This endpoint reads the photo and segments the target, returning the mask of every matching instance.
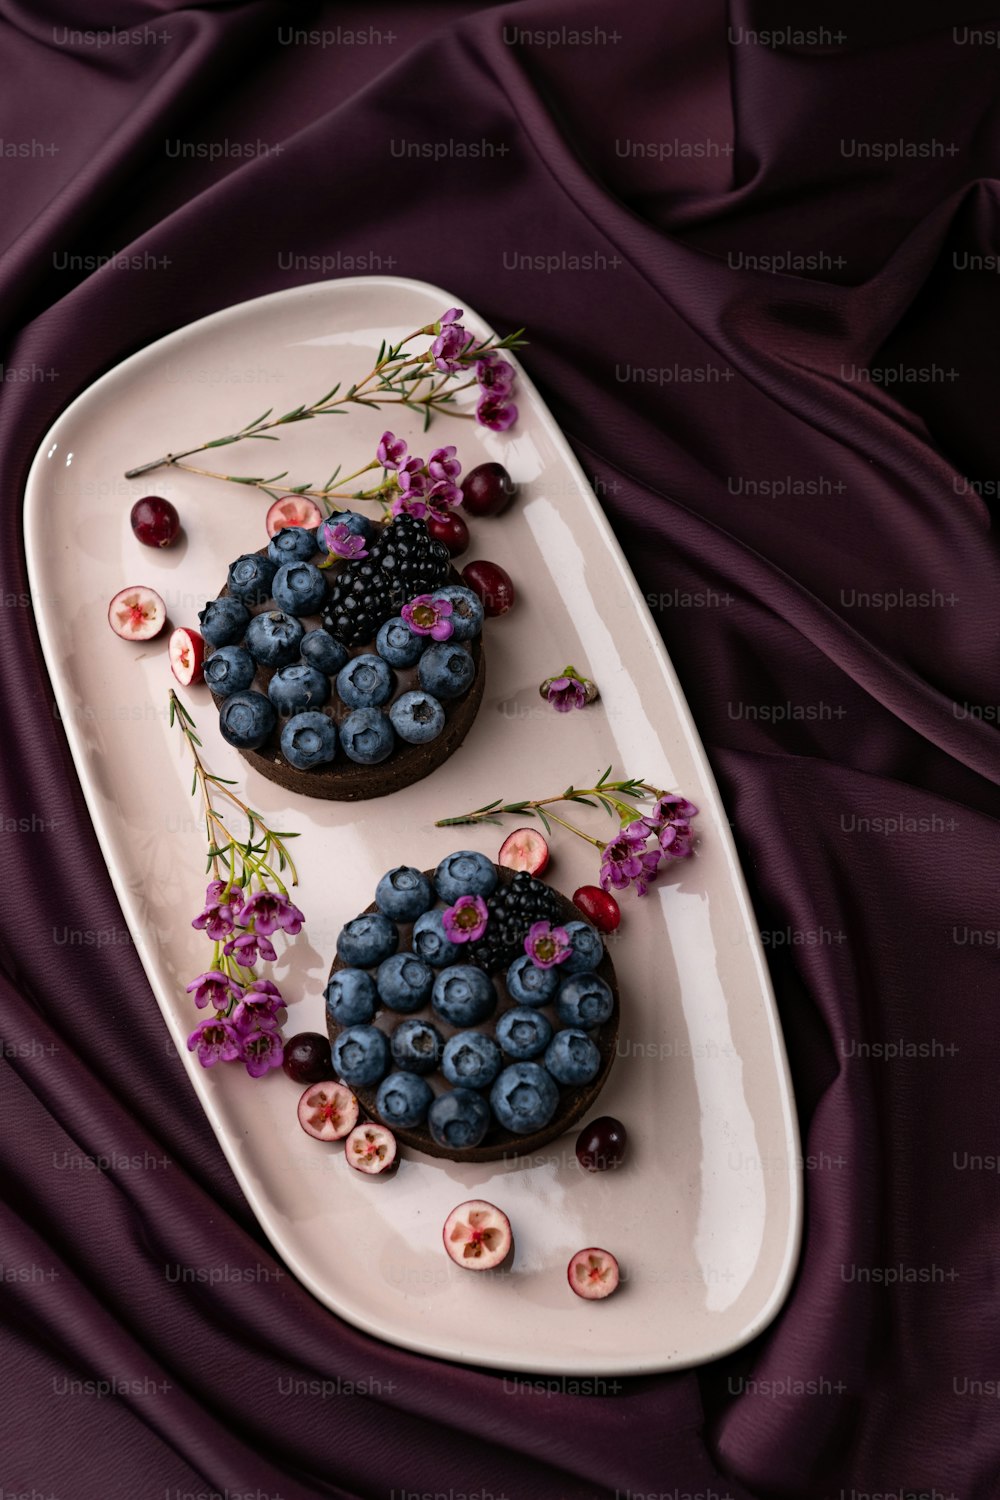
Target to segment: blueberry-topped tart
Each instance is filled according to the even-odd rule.
[[[600,934],[565,896],[527,872],[499,867],[479,852],[459,850],[446,857],[433,872],[402,865],[387,872],[378,883],[373,903],[341,929],[325,997],[335,1074],[353,1091],[371,1118],[387,1126],[402,1141],[434,1156],[476,1161],[522,1156],[554,1139],[583,1115],[600,1092],[614,1058],[620,1006],[613,967]]]
[[[452,755],[471,726],[484,691],[483,605],[452,568],[446,547],[430,536],[423,521],[405,513],[380,525],[355,512],[343,512],[317,529],[284,527],[263,550],[242,555],[230,565],[226,585],[199,615],[206,648],[204,676],[218,704],[221,733],[262,774],[292,791],[334,800],[360,800],[388,794],[421,779]]]

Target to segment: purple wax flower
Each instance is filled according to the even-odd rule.
[[[242,999],[233,1011],[231,1019],[240,1035],[244,1036],[255,1029],[277,1029],[277,1014],[285,1005],[279,990],[271,981],[256,979],[245,991]]]
[[[253,968],[258,960],[258,950],[261,959],[268,962],[276,961],[277,953],[268,936],[259,931],[248,931],[229,941],[223,949],[224,954],[233,956],[238,964],[244,968]]]
[[[281,1067],[283,1059],[283,1039],[278,1032],[268,1029],[262,1029],[245,1036],[242,1041],[242,1055],[248,1075],[255,1078],[264,1075],[268,1070]]]
[[[253,920],[256,934],[269,937],[279,928],[293,935],[299,932],[305,919],[303,914],[291,901],[287,895],[274,893],[265,890],[255,893],[244,905],[239,915],[239,923],[245,927]]]
[[[439,480],[454,480],[460,475],[462,466],[456,455],[456,448],[453,444],[435,449],[431,453],[427,463],[427,470],[432,479]]]
[[[517,421],[518,409],[514,403],[507,401],[505,397],[487,391],[481,398],[476,409],[476,419],[479,424],[495,431],[506,431]]]
[[[447,516],[451,509],[461,504],[463,497],[461,489],[450,480],[446,479],[440,479],[435,482],[427,492],[426,497],[426,509],[440,517]]]
[[[200,975],[186,987],[186,993],[193,993],[194,1003],[199,1009],[210,1005],[218,1011],[227,1010],[234,999],[239,1000],[243,994],[240,987],[227,975],[217,969]]]
[[[392,501],[391,512],[394,517],[403,514],[407,514],[422,520],[428,512],[428,506],[422,498],[412,495],[407,492],[403,492],[396,495]]]
[[[201,914],[192,921],[192,926],[197,929],[206,931],[206,935],[214,941],[220,941],[232,932],[236,922],[235,911],[242,905],[243,893],[238,887],[227,888],[226,883],[220,880],[214,880],[207,886],[205,901],[205,908]]]
[[[364,537],[353,533],[345,523],[326,520],[320,528],[323,542],[330,554],[337,557],[351,559],[366,557],[368,554]]]
[[[204,1068],[214,1067],[218,1062],[235,1061],[243,1055],[243,1045],[233,1025],[225,1018],[209,1018],[199,1023],[187,1039],[188,1050],[197,1051],[199,1061]]]
[[[641,820],[652,830],[657,830],[666,823],[680,821],[685,822],[698,815],[699,809],[681,795],[665,794],[660,797],[651,810]]]
[[[580,680],[564,676],[550,680],[546,692],[547,701],[559,712],[565,712],[585,707],[587,702],[586,688]]]
[[[408,444],[404,439],[398,438],[390,431],[386,431],[382,436],[377,449],[376,456],[378,461],[385,469],[390,470],[398,469],[403,462],[408,450]]]
[[[565,961],[572,953],[572,946],[566,929],[562,927],[553,927],[548,921],[539,921],[532,925],[524,941],[524,949],[535,966],[544,969],[549,969]]]
[[[464,895],[459,897],[453,905],[445,910],[442,915],[442,924],[445,934],[452,943],[459,944],[478,940],[485,932],[488,919],[488,909],[482,897],[477,895]]]
[[[401,615],[413,635],[428,636],[439,642],[451,637],[454,627],[450,617],[453,611],[452,602],[444,597],[421,594],[402,606]]]
[[[608,843],[603,850],[599,882],[606,892],[613,886],[616,890],[624,890],[634,883],[637,895],[645,894],[650,880],[654,877],[662,856],[659,848],[650,849],[646,848],[649,831],[639,818],[622,829],[617,839]]]
[[[491,393],[500,398],[506,398],[512,391],[515,379],[515,370],[511,364],[491,351],[477,361],[475,367],[476,379],[483,391]]]
[[[463,310],[456,307],[447,310],[441,317],[438,324],[443,327],[449,324],[459,322],[463,315]]]
[[[658,833],[658,843],[664,857],[668,859],[680,859],[690,857],[693,853],[693,831],[687,822],[665,823]]]
[[[473,337],[459,322],[449,322],[430,346],[434,365],[440,372],[453,373],[462,369],[466,362],[466,357],[476,345]]]

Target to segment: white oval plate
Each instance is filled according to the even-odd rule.
[[[147,582],[165,597],[171,624],[196,624],[196,611],[219,590],[230,558],[263,543],[266,496],[171,469],[127,483],[123,471],[171,449],[237,429],[267,407],[285,410],[367,370],[380,343],[432,321],[458,298],[421,282],[364,276],[291,289],[226,309],[163,338],[102,376],[61,415],[36,454],[27,483],[24,536],[38,629],[78,774],[115,889],[179,1056],[240,1185],[279,1256],[322,1303],[374,1336],[437,1357],[545,1375],[634,1375],[701,1363],[746,1343],[773,1319],[791,1284],[800,1236],[800,1161],[793,1100],[775,1004],[751,908],[716,785],[665,650],[616,541],[574,457],[528,377],[519,372],[519,424],[507,435],[441,417],[424,439],[417,415],[393,407],[286,428],[280,444],[243,442],[197,460],[212,468],[322,482],[338,461],[359,468],[387,425],[409,437],[413,450],[455,441],[466,470],[486,459],[502,460],[522,488],[518,503],[500,520],[474,521],[472,553],[505,565],[520,591],[516,610],[489,625],[487,696],[464,746],[429,778],[389,798],[351,806],[292,796],[259,776],[221,739],[207,688],[185,691],[212,769],[232,778],[273,827],[294,829],[305,931],[285,946],[275,975],[291,1002],[286,1032],[323,1029],[323,987],[339,927],[370,901],[379,874],[401,860],[426,867],[463,845],[495,855],[503,834],[496,828],[434,829],[434,821],[502,797],[508,801],[591,784],[605,767],[681,790],[701,807],[699,852],[639,900],[626,896],[620,939],[611,946],[623,994],[619,1054],[595,1112],[619,1115],[631,1134],[628,1163],[615,1173],[585,1174],[576,1163],[572,1131],[535,1159],[478,1165],[441,1162],[409,1152],[393,1181],[372,1181],[350,1171],[339,1149],[306,1138],[295,1121],[299,1088],[281,1073],[253,1082],[238,1065],[205,1072],[184,1046],[197,1014],[184,987],[206,964],[207,940],[189,925],[202,903],[205,858],[186,747],[167,723],[167,633],[145,646],[119,641],[106,624],[107,602],[121,586]],[[472,1275],[452,1266],[441,1248],[441,1225],[452,1206],[471,1195],[494,1200],[509,1213],[518,1247],[512,1272]],[[618,1254],[626,1283],[610,1301],[589,1305],[570,1293],[565,1270],[573,1252],[592,1244]],[[173,499],[184,521],[184,541],[161,552],[138,545],[128,525],[131,501],[151,491]],[[570,661],[600,683],[600,703],[560,716],[539,699],[538,682]],[[556,837],[551,880],[567,893],[596,879],[596,850],[567,834]],[[579,810],[598,835],[609,826],[601,813]],[[466,324],[482,336],[491,331],[471,313]]]

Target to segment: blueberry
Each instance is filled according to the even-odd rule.
[[[492,1037],[478,1031],[459,1031],[450,1037],[445,1045],[441,1063],[441,1070],[448,1082],[454,1085],[476,1089],[488,1087],[499,1074],[502,1064],[500,1049]]]
[[[229,695],[224,701],[220,709],[219,720],[221,733],[226,742],[240,749],[256,749],[266,740],[275,726],[276,714],[272,705],[263,694],[252,690]]]
[[[277,571],[273,579],[272,592],[274,600],[283,610],[299,616],[313,614],[320,609],[326,598],[326,581],[323,574],[311,563],[300,561],[284,563]]]
[[[560,985],[561,977],[558,967],[539,968],[526,953],[516,958],[507,971],[506,984],[510,997],[520,1006],[544,1006],[553,999]]]
[[[398,866],[382,876],[376,888],[375,897],[379,910],[394,920],[413,922],[431,907],[434,901],[434,894],[429,880],[421,871],[413,867]]]
[[[376,1108],[383,1121],[392,1128],[412,1128],[421,1124],[425,1118],[434,1095],[426,1080],[416,1073],[401,1071],[390,1073],[380,1085],[376,1098]]]
[[[457,900],[460,895],[469,894],[487,897],[496,889],[498,876],[494,864],[485,856],[472,850],[459,850],[445,857],[439,864],[434,873],[434,884],[438,894],[445,901],[451,903]]]
[[[439,968],[455,963],[461,956],[460,947],[452,943],[444,933],[442,912],[438,910],[429,910],[418,918],[413,928],[412,939],[413,950],[434,967]]]
[[[559,1083],[570,1086],[579,1086],[591,1082],[600,1069],[601,1055],[595,1043],[583,1031],[572,1029],[558,1031],[546,1050],[544,1061],[546,1069]]]
[[[333,1065],[339,1077],[350,1087],[368,1087],[383,1078],[389,1068],[389,1047],[386,1035],[372,1025],[354,1025],[341,1032],[333,1043],[332,1052]]]
[[[256,672],[256,665],[249,653],[242,647],[229,645],[219,648],[204,662],[204,677],[215,696],[226,696],[249,689]]]
[[[223,646],[239,642],[245,634],[250,617],[249,612],[240,600],[229,596],[209,601],[198,616],[202,634],[206,642],[214,646]]]
[[[490,1102],[497,1119],[503,1127],[517,1134],[529,1134],[544,1127],[552,1118],[558,1106],[559,1094],[555,1082],[544,1068],[533,1062],[517,1062],[505,1068],[494,1083],[490,1095]]]
[[[427,638],[412,633],[404,620],[397,616],[385,622],[378,631],[375,642],[376,652],[393,668],[407,668],[416,665],[427,644]]]
[[[337,735],[335,724],[325,713],[315,710],[298,713],[287,721],[281,730],[280,743],[282,753],[290,765],[299,770],[308,770],[333,761],[336,755]]]
[[[432,1139],[441,1147],[456,1150],[473,1148],[481,1142],[490,1125],[490,1109],[484,1097],[470,1089],[456,1088],[437,1096],[428,1110],[427,1122]]]
[[[364,913],[344,925],[338,936],[336,946],[338,955],[345,964],[363,968],[375,967],[397,951],[399,940],[399,935],[394,923],[381,913]]]
[[[394,675],[389,666],[380,656],[365,653],[350,660],[337,675],[336,683],[338,695],[345,704],[352,709],[380,707],[391,698],[395,685]]]
[[[452,602],[453,609],[450,617],[453,628],[452,639],[458,641],[469,640],[480,634],[483,626],[484,616],[483,604],[475,593],[467,587],[456,585],[449,585],[434,591]]]
[[[381,999],[386,1006],[404,1014],[419,1010],[429,1001],[434,981],[434,973],[429,964],[411,952],[402,952],[385,959],[379,966],[376,977],[377,988]]]
[[[390,721],[380,710],[373,708],[362,708],[354,711],[342,722],[340,729],[341,741],[344,751],[351,760],[361,764],[378,764],[391,754],[394,747],[394,735]]]
[[[276,670],[268,686],[268,695],[277,712],[284,717],[311,708],[317,708],[326,703],[330,695],[330,679],[311,665],[294,663]]]
[[[316,539],[314,530],[301,527],[284,527],[271,538],[268,547],[268,555],[277,567],[289,562],[309,560],[317,551]]]
[[[471,965],[455,964],[441,971],[433,983],[432,1007],[444,1020],[457,1027],[469,1027],[477,1025],[491,1015],[496,1005],[496,994],[492,981],[484,971]]]
[[[506,1011],[496,1025],[496,1037],[506,1053],[515,1060],[527,1060],[543,1052],[552,1039],[552,1026],[546,1017],[539,1012],[525,1007],[519,1007]]]
[[[319,628],[305,633],[300,644],[300,656],[310,665],[329,676],[335,676],[350,658],[347,649],[324,629]]]
[[[562,985],[556,1004],[558,1015],[564,1025],[572,1027],[590,1027],[603,1024],[611,1015],[613,1008],[613,994],[606,982],[594,973],[583,973],[569,976]]]
[[[389,709],[389,716],[396,733],[404,742],[411,744],[428,744],[439,737],[445,726],[445,713],[439,701],[424,691],[414,690],[403,694]]]
[[[466,692],[474,680],[476,669],[471,653],[450,641],[432,643],[419,658],[418,676],[421,687],[439,699],[447,700],[458,697]]]
[[[377,529],[370,519],[360,513],[349,511],[334,512],[328,519],[331,525],[345,524],[352,534],[362,536],[368,544],[375,539]],[[315,531],[316,542],[320,551],[326,554],[328,550],[323,541],[322,534],[323,529],[322,524]]]
[[[362,969],[345,968],[335,972],[331,977],[326,988],[326,1004],[328,1012],[341,1028],[369,1023],[373,1019],[377,1003],[377,993],[374,981],[370,975]]]
[[[252,553],[242,555],[228,566],[228,587],[231,595],[248,603],[264,603],[271,595],[272,586],[276,571],[276,564],[269,556]]]
[[[427,1021],[408,1019],[397,1025],[391,1036],[391,1050],[394,1063],[400,1068],[419,1074],[432,1072],[437,1068],[444,1044],[441,1033]]]
[[[304,629],[300,621],[293,616],[278,610],[259,614],[252,619],[246,631],[246,645],[254,659],[260,664],[273,667],[289,665],[298,657]]]
[[[595,928],[587,922],[577,920],[565,924],[565,929],[571,941],[572,953],[560,966],[564,974],[587,972],[595,970],[604,957],[604,945],[601,937]]]

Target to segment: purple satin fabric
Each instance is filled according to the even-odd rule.
[[[0,193],[2,686],[0,938],[3,1378],[0,1489],[72,1500],[253,1494],[292,1500],[419,1493],[572,1500],[624,1496],[838,1497],[885,1492],[987,1500],[999,1470],[998,1176],[969,1164],[1000,1151],[996,1080],[1000,578],[990,503],[998,492],[997,47],[960,36],[995,24],[939,5],[843,6],[820,21],[764,5],[536,0],[489,9],[460,4],[287,6],[260,0],[182,6],[163,0],[0,0]],[[283,262],[338,254],[445,286],[500,327],[528,327],[526,362],[593,479],[672,655],[727,801],[771,963],[804,1132],[806,1215],[800,1273],[778,1321],[746,1351],[695,1372],[619,1383],[600,1397],[515,1390],[497,1374],[431,1362],[374,1341],[325,1312],[276,1262],[241,1197],[172,1051],[108,882],[54,709],[27,601],[19,515],[27,466],[48,425],[75,394],[132,350],[216,308],[323,275]],[[392,141],[489,140],[508,149],[485,161],[398,158]],[[165,1267],[204,1260],[245,1269],[240,1285],[172,1284]],[[66,269],[66,256],[129,252],[168,260],[154,271]],[[255,159],[179,159],[170,141],[263,143]],[[306,1380],[358,1382],[364,1395],[285,1394]],[[157,35],[103,46],[70,33],[118,27]],[[748,38],[787,24],[820,34],[782,47]],[[334,45],[285,43],[278,29],[336,30]],[[117,1395],[75,1390],[71,1381],[117,1381]],[[891,141],[933,146],[885,160]],[[575,46],[560,28],[599,31]],[[380,33],[349,45],[347,28]]]

